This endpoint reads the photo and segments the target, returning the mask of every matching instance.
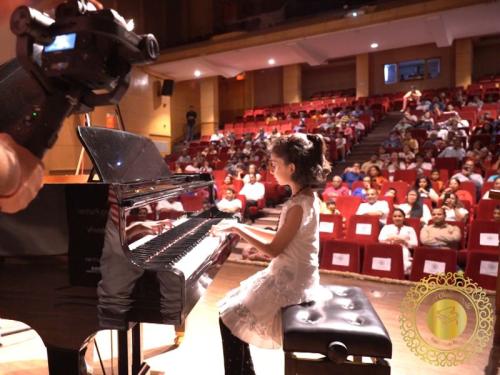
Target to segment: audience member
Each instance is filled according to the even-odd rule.
[[[377,166],[373,166],[371,167],[370,167],[367,174],[371,178],[372,184],[372,188],[376,189],[379,192],[381,189],[383,184],[388,181],[383,175],[382,177],[381,169]]]
[[[361,198],[364,202],[366,199],[367,193],[370,188],[371,190],[371,179],[369,176],[365,176],[364,178],[363,176],[362,182],[363,186],[357,188],[352,191],[352,196],[357,196]]]
[[[366,198],[366,202],[360,204],[356,212],[356,215],[364,215],[375,216],[379,217],[380,223],[385,226],[387,220],[387,216],[389,213],[390,209],[387,201],[383,200],[378,200],[379,195],[376,189],[370,188],[367,192]]]
[[[331,199],[329,199],[325,201],[321,200],[320,213],[322,214],[326,214],[341,215],[341,212],[336,208],[336,204],[335,200]]]
[[[342,179],[340,176],[336,175],[335,177],[334,175],[330,184],[327,184],[327,186],[323,192],[322,195],[325,201],[330,200],[335,200],[336,197],[341,196],[347,196],[350,194],[349,190],[345,185],[344,187]]]
[[[494,208],[493,215],[493,221],[498,222],[500,222],[500,205],[498,205]]]
[[[431,219],[431,213],[428,206],[424,204],[420,195],[416,190],[412,189],[407,193],[406,198],[406,202],[397,206],[401,210],[403,211],[406,218],[418,218],[422,223],[427,224]]]
[[[500,194],[500,177],[497,177],[494,182],[494,184],[492,188],[485,192],[485,193],[482,198],[483,199],[493,199],[491,198],[490,197],[490,192],[493,190],[498,191]]]
[[[439,155],[440,158],[457,158],[460,162],[464,158],[466,153],[464,148],[462,147],[462,143],[460,139],[456,138],[452,141],[452,145],[445,148]]]
[[[352,167],[347,167],[342,175],[342,180],[346,183],[347,183],[349,188],[351,188],[353,183],[353,182],[358,181],[362,179],[363,175],[361,172],[360,164],[358,163],[354,163]]]
[[[422,93],[413,86],[411,86],[410,90],[404,94],[403,99],[403,103],[402,107],[401,112],[405,112],[408,106],[414,108],[420,104],[420,99],[422,95]]]
[[[420,177],[415,181],[414,188],[416,190],[417,190],[421,198],[429,198],[434,203],[438,203],[439,199],[439,195],[437,193],[433,188],[431,182],[429,178],[425,176],[421,177]]]
[[[234,190],[228,187],[225,192],[224,198],[217,203],[217,207],[220,211],[233,214],[240,221],[242,221],[242,212],[241,214],[242,206],[242,202],[237,198]]]
[[[431,183],[435,189],[437,193],[441,193],[441,192],[443,189],[445,184],[443,180],[441,178],[440,171],[436,169],[433,169],[431,172],[430,177]]]
[[[244,184],[243,188],[240,190],[239,194],[245,196],[246,200],[246,204],[247,212],[250,207],[254,207],[258,206],[258,201],[264,198],[265,194],[265,186],[261,183],[257,181],[255,174],[249,174],[249,182]]]
[[[409,274],[410,273],[412,258],[411,260],[410,248],[418,247],[418,239],[415,230],[410,226],[404,225],[405,212],[397,207],[392,214],[392,224],[384,225],[379,234],[378,240],[382,243],[394,244],[402,246],[403,255],[403,259],[405,274]]]
[[[445,211],[441,208],[434,208],[432,211],[432,224],[425,225],[420,232],[420,241],[423,245],[429,247],[458,249],[461,238],[460,227],[446,223],[445,218]]]
[[[474,172],[474,162],[471,160],[466,160],[464,163],[460,172],[452,176],[452,178],[456,178],[461,182],[468,181],[472,181],[476,186],[478,193],[481,189],[483,184],[483,177],[479,174]]]
[[[364,162],[361,167],[361,171],[365,174],[367,174],[369,169],[373,166],[377,166],[379,168],[383,168],[383,162],[378,159],[378,155],[374,154],[373,154],[368,161]]]
[[[444,195],[442,209],[444,210],[446,219],[448,221],[453,221],[466,222],[468,217],[469,213],[466,208],[464,208],[463,204],[459,201],[457,195],[453,193],[445,193]]]

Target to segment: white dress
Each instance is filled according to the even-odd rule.
[[[299,204],[303,210],[302,222],[300,228],[291,241],[281,254],[274,258],[267,267],[240,283],[239,287],[229,292],[219,304],[221,318],[225,324],[235,336],[248,343],[261,348],[273,349],[281,347],[282,343],[281,308],[289,305],[296,304],[315,299],[320,290],[319,283],[319,263],[318,259],[319,247],[319,216],[320,208],[319,199],[314,193],[314,197],[300,194],[285,203],[281,215],[278,228],[282,227],[288,208]]]

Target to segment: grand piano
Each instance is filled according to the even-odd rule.
[[[25,322],[40,335],[47,349],[50,375],[87,374],[84,358],[87,345],[100,329],[117,329],[119,333],[119,374],[146,374],[149,367],[141,360],[140,322],[170,324],[181,330],[189,313],[208,287],[238,239],[235,235],[210,235],[211,225],[233,220],[231,216],[217,210],[214,203],[213,182],[208,174],[171,174],[156,148],[149,139],[128,133],[109,129],[84,127],[78,129],[78,135],[91,158],[99,181],[80,184],[50,184],[45,186],[38,196],[26,210],[14,215],[0,215],[0,251],[3,261],[0,266],[0,318]],[[132,347],[132,360],[128,358]]]

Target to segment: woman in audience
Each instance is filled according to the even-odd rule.
[[[464,207],[462,203],[458,199],[457,194],[449,192],[444,194],[443,203],[442,207],[445,212],[446,221],[453,221],[466,222],[468,217],[469,213]]]
[[[465,190],[461,190],[460,188],[461,182],[456,178],[452,177],[449,181],[448,185],[449,186],[444,189],[442,196],[441,194],[441,198],[444,202],[445,198],[445,195],[448,194],[452,193],[456,195],[460,200],[464,200],[469,201],[472,205],[474,202],[474,200],[470,192]]]
[[[493,187],[489,190],[483,195],[482,199],[492,199],[490,196],[490,192],[493,190],[499,191],[500,193],[500,177],[497,177],[494,182],[494,183]]]
[[[419,128],[427,130],[430,130],[434,128],[435,124],[434,118],[431,116],[431,112],[430,111],[426,111],[421,117],[420,120],[420,124],[416,127]]]
[[[439,197],[439,196],[433,188],[430,179],[427,177],[423,176],[416,179],[415,183],[414,188],[419,194],[421,198],[430,198],[433,203],[438,203]]]
[[[363,187],[359,187],[353,190],[352,195],[352,196],[356,196],[361,197],[364,202],[366,199],[367,191],[372,188],[372,181],[371,177],[367,176],[366,176],[362,178]]]
[[[422,223],[427,224],[431,218],[431,213],[428,206],[424,204],[420,195],[418,191],[412,188],[407,194],[406,198],[406,202],[397,206],[401,210],[404,212],[406,218],[419,218]]]
[[[382,176],[380,168],[377,166],[371,166],[368,171],[368,175],[371,179],[372,184],[372,188],[376,189],[379,193],[383,184],[388,181],[384,176]]]
[[[411,262],[412,261],[409,249],[418,246],[418,239],[414,229],[410,226],[404,225],[405,213],[400,208],[395,208],[392,217],[393,224],[384,225],[380,232],[378,239],[381,243],[396,244],[402,246],[403,255],[403,259],[405,274],[410,274]]]

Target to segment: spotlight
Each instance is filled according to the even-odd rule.
[[[268,61],[269,66],[270,65],[274,65],[276,62],[274,58],[270,58]]]
[[[197,70],[194,71],[194,76],[198,78],[199,77],[200,77],[202,73],[201,72],[201,71],[197,69]]]
[[[379,47],[379,44],[375,42],[373,43],[371,43],[370,46],[372,49],[375,49]]]

